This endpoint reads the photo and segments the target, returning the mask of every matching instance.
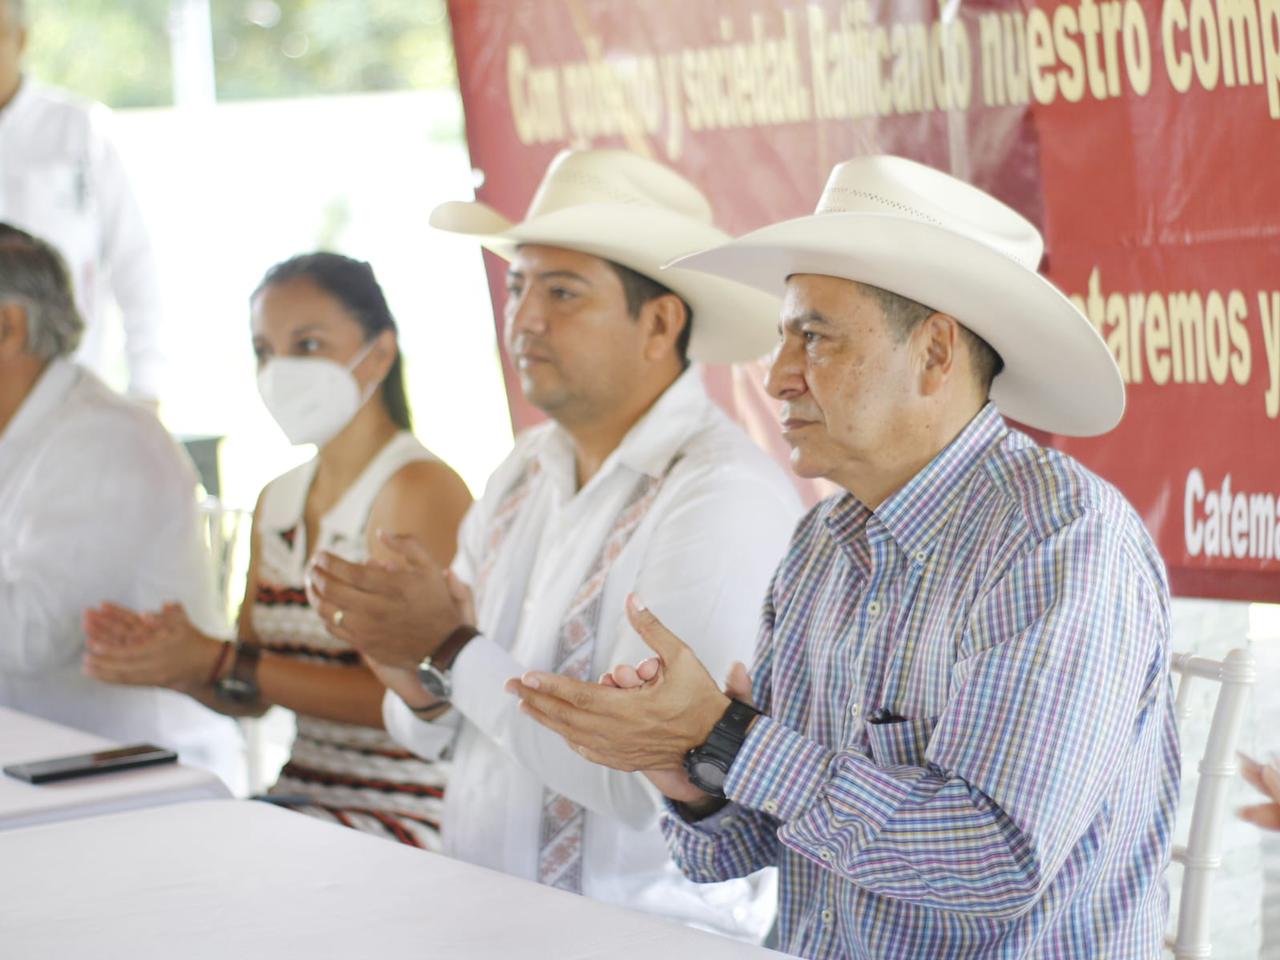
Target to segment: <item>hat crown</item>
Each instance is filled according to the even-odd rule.
[[[895,156],[868,156],[846,161],[834,167],[815,210],[815,214],[850,213],[887,215],[926,223],[985,244],[1033,271],[1037,269],[1043,253],[1043,239],[1035,226],[1011,208],[970,184],[922,164]]]
[[[525,219],[529,220],[565,209],[590,204],[621,204],[660,209],[711,225],[712,212],[708,201],[697,187],[667,167],[625,150],[607,149],[603,150],[563,150],[551,162],[530,203]]]

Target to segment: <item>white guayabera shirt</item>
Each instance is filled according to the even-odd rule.
[[[77,359],[100,376],[109,373],[104,311],[113,296],[123,317],[131,394],[153,398],[159,395],[164,362],[161,337],[162,308],[152,251],[145,224],[118,153],[106,130],[110,116],[107,109],[24,79],[14,99],[0,112],[0,219],[50,242],[67,261],[86,328]]]
[[[197,627],[216,634],[222,627],[207,558],[197,528],[193,469],[152,414],[112,392],[94,376],[66,359],[52,362],[0,436],[0,704],[123,742],[150,741],[178,750],[185,761],[216,770],[233,788],[239,785],[239,741],[234,722],[171,690],[103,684],[81,673],[83,611],[107,601],[140,610],[153,610],[169,602],[181,602]]]
[[[774,915],[773,875],[704,886],[686,881],[671,862],[658,826],[661,798],[642,775],[614,771],[585,761],[554,734],[518,713],[516,699],[502,690],[506,680],[530,669],[552,670],[558,634],[573,595],[586,577],[621,508],[643,476],[660,477],[678,451],[682,456],[606,577],[593,667],[596,676],[620,662],[636,662],[650,653],[626,620],[623,600],[633,589],[665,624],[692,646],[714,676],[722,680],[734,660],[750,661],[764,592],[802,509],[791,479],[714,406],[695,368],[682,376],[635,426],[587,485],[576,491],[573,450],[565,431],[550,423],[525,432],[464,521],[454,571],[468,584],[476,581],[496,508],[530,461],[541,466],[477,598],[478,626],[485,632],[462,651],[452,669],[454,711],[435,724],[421,721],[392,693],[383,705],[391,735],[422,756],[435,757],[453,746],[454,766],[445,794],[444,849],[453,856],[529,879],[536,879],[544,786],[586,807],[582,890],[588,896],[671,917],[742,938],[762,939]]]

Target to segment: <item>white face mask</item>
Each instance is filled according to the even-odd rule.
[[[351,420],[377,389],[379,383],[373,384],[362,394],[352,371],[368,355],[375,342],[371,341],[346,365],[324,358],[281,357],[270,360],[258,373],[258,388],[265,405],[292,444],[314,443],[322,446],[339,433]]]

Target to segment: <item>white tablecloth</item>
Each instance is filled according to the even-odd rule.
[[[0,833],[0,954],[32,960],[75,957],[170,960],[174,958],[287,958],[477,960],[761,960],[778,954],[448,859],[254,801],[213,801],[178,805]]]
[[[206,771],[177,764],[159,766],[39,785],[33,785],[0,773],[0,830],[184,801],[227,798],[230,794],[220,779]],[[0,707],[0,766],[108,749],[122,745],[75,729]]]

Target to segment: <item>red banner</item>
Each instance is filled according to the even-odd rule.
[[[547,163],[563,146],[623,146],[673,165],[706,191],[722,227],[734,233],[810,212],[832,165],[855,155],[882,151],[911,157],[967,179],[1007,202],[1044,229],[1047,275],[1078,302],[1111,347],[1128,385],[1128,410],[1119,428],[1096,440],[1046,438],[1119,486],[1143,515],[1169,567],[1175,593],[1280,602],[1280,0],[1064,0],[1060,2],[801,0],[449,0],[472,162],[485,176],[478,196],[510,216],[522,214]],[[719,398],[781,455],[772,406],[760,389],[758,366],[709,373]],[[533,420],[507,365],[508,391],[517,428]],[[495,304],[502,296],[501,270],[490,264]]]

